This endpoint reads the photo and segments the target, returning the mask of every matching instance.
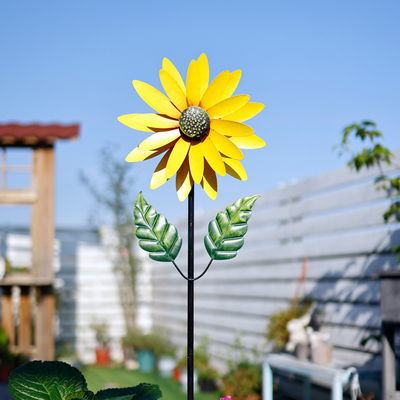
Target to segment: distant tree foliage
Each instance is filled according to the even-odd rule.
[[[105,182],[102,189],[99,189],[98,184],[88,177],[84,172],[80,171],[79,176],[80,180],[89,190],[98,205],[110,213],[113,220],[113,228],[116,234],[116,243],[112,244],[115,255],[113,268],[118,280],[119,295],[125,318],[127,329],[134,329],[136,317],[136,303],[135,290],[137,267],[137,261],[135,258],[133,250],[134,246],[134,229],[132,209],[133,209],[133,200],[130,193],[133,186],[133,179],[128,175],[132,165],[116,158],[113,151],[110,146],[106,146],[100,151],[101,161],[101,168],[102,178]]]
[[[379,167],[380,175],[375,181],[376,186],[378,190],[385,190],[388,196],[392,201],[387,211],[382,215],[385,222],[393,221],[400,222],[400,176],[390,177],[384,174],[382,167],[384,163],[388,165],[393,165],[400,168],[400,166],[395,164],[393,161],[394,156],[389,149],[376,142],[377,139],[383,139],[383,134],[377,130],[375,123],[370,121],[364,121],[359,124],[352,124],[346,127],[343,132],[341,144],[341,154],[344,152],[351,153],[352,157],[348,163],[349,167],[354,168],[358,171],[365,166],[367,168],[375,166]],[[354,153],[349,146],[349,139],[352,135],[364,142],[366,141],[370,143],[370,146],[362,149],[360,153]],[[394,247],[393,252],[399,254],[398,259],[400,263],[400,244]]]

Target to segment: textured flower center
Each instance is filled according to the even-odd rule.
[[[190,138],[198,138],[204,135],[209,131],[210,125],[210,119],[207,113],[202,107],[192,106],[185,109],[182,113],[179,119],[179,126],[182,133],[186,136]]]

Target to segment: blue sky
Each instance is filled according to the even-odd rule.
[[[222,209],[240,197],[259,193],[295,178],[299,180],[344,165],[347,157],[339,158],[332,148],[340,139],[340,133],[345,125],[367,119],[375,121],[385,136],[385,144],[392,149],[400,149],[400,76],[400,5],[399,1],[339,0],[332,2],[316,0],[248,1],[118,1],[71,1],[66,2],[44,1],[31,2],[27,1],[1,2],[0,11],[0,122],[81,124],[80,140],[72,142],[57,142],[56,221],[58,226],[84,226],[94,203],[87,191],[79,182],[78,171],[82,170],[101,186],[102,177],[99,168],[99,152],[106,144],[118,146],[116,155],[122,159],[145,138],[147,134],[127,128],[116,120],[120,114],[152,111],[138,96],[130,82],[134,79],[141,80],[161,89],[158,74],[163,57],[168,57],[185,77],[189,62],[204,52],[208,56],[211,78],[224,70],[242,69],[242,78],[236,93],[250,94],[252,101],[265,103],[265,109],[248,123],[267,144],[263,149],[245,151],[243,164],[250,179],[244,183],[229,177],[219,177],[218,198],[213,202],[197,186],[195,207]],[[149,189],[150,179],[158,158],[133,165],[132,207],[138,191],[142,190],[145,198],[171,221],[186,215],[186,205],[177,201],[174,179],[155,191]],[[24,213],[18,209],[16,213],[0,212],[3,222],[17,221]]]

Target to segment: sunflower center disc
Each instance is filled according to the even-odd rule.
[[[179,126],[182,133],[186,136],[190,138],[198,138],[204,135],[209,131],[210,125],[210,119],[208,114],[202,107],[192,106],[185,109],[182,113],[179,119]]]

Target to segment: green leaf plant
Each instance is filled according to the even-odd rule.
[[[344,152],[351,153],[352,157],[348,163],[349,168],[355,168],[357,172],[364,167],[369,168],[375,166],[379,168],[380,173],[375,182],[377,190],[382,190],[386,191],[391,203],[387,210],[383,215],[384,222],[394,221],[400,223],[400,176],[392,177],[385,175],[382,168],[382,164],[384,164],[400,167],[394,163],[393,158],[394,156],[389,149],[376,142],[377,139],[383,139],[383,134],[376,129],[376,123],[369,121],[364,121],[359,124],[351,124],[344,129],[342,136],[340,156]],[[352,151],[349,145],[349,137],[353,135],[362,142],[369,141],[371,145],[363,149],[358,153]],[[400,263],[400,243],[393,248],[393,253],[398,253],[398,260]]]
[[[139,246],[144,250],[149,252],[149,257],[157,261],[165,262],[170,261],[182,276],[187,280],[196,280],[202,277],[208,270],[213,260],[225,260],[234,258],[237,254],[237,252],[244,244],[244,236],[248,229],[248,221],[252,214],[252,208],[259,196],[260,195],[256,195],[239,199],[229,206],[223,211],[218,213],[215,220],[210,221],[208,228],[208,233],[204,238],[205,247],[210,257],[209,263],[205,269],[199,276],[190,279],[185,276],[176,264],[175,260],[178,255],[182,245],[182,239],[178,236],[178,232],[176,227],[168,222],[164,216],[157,213],[154,207],[148,204],[140,191],[135,203],[134,212],[136,231],[136,235],[139,240]]]
[[[66,363],[58,361],[33,361],[19,367],[12,371],[9,377],[9,381],[8,390],[15,400],[133,400],[156,400],[162,396],[160,389],[157,385],[142,383],[135,387],[116,389],[108,389],[99,391],[95,394],[87,388],[86,380],[80,371]]]

